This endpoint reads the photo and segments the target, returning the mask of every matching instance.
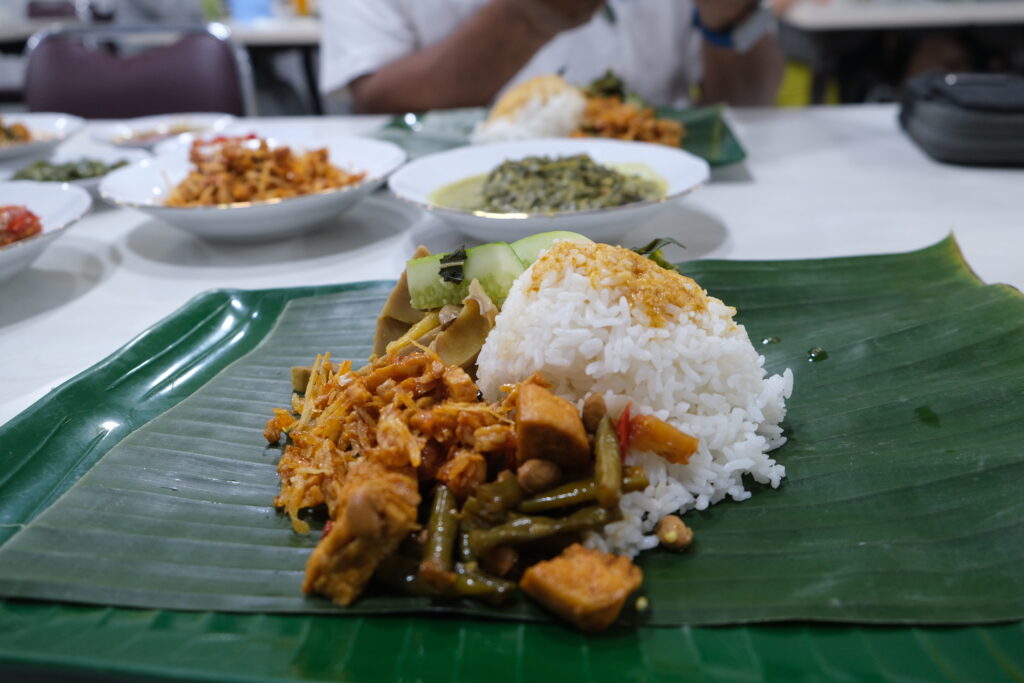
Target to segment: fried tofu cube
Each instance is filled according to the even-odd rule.
[[[517,461],[520,465],[530,459],[541,459],[555,462],[568,472],[578,472],[586,468],[591,457],[589,444],[582,420],[574,405],[552,393],[544,387],[531,383],[521,383],[518,388],[516,409]]]
[[[587,548],[577,543],[570,546],[554,559],[537,563],[526,570],[520,582],[521,589],[548,609],[586,633],[603,631],[617,619],[629,595],[640,587],[643,577],[642,570],[625,557]]]

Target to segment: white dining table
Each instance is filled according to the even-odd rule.
[[[1020,0],[800,0],[789,8],[782,20],[801,30],[812,31],[886,30],[899,29],[944,28],[1024,24],[1024,1]]]
[[[624,226],[623,245],[640,245],[655,236],[673,236],[687,247],[668,254],[675,260],[714,259],[775,260],[849,256],[918,250],[954,234],[969,265],[984,282],[1024,286],[1024,170],[959,167],[933,162],[900,131],[894,105],[860,105],[798,109],[735,109],[726,116],[748,153],[746,161],[714,170],[711,182],[643,226]],[[469,241],[431,216],[380,191],[315,234],[282,242],[237,246],[208,243],[131,210],[95,205],[93,211],[47,249],[32,267],[0,286],[0,425],[55,387],[98,362],[202,292],[216,288],[258,289],[397,278],[417,243],[439,251]],[[290,123],[324,135],[370,133],[385,121],[381,116],[289,119]],[[88,130],[66,143],[70,147],[88,144]]]

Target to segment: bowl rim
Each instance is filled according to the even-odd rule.
[[[471,145],[445,150],[421,157],[407,164],[403,170],[425,159],[462,152],[467,150],[498,146],[516,146],[520,143],[527,143],[531,146],[553,142],[603,145],[610,142],[614,145],[648,145],[655,149],[663,147],[670,154],[677,152],[684,158],[690,158],[703,164],[704,175],[701,181],[673,193],[667,193],[661,197],[638,201],[616,206],[591,209],[550,212],[492,212],[480,210],[459,209],[441,206],[428,201],[422,201],[400,193],[393,187],[392,179],[388,180],[388,188],[392,195],[398,199],[432,213],[459,218],[473,217],[488,220],[501,220],[505,221],[577,218],[628,211],[674,201],[691,193],[707,184],[710,179],[710,167],[706,161],[681,149],[643,142],[601,138],[534,138],[521,141],[508,141]],[[583,149],[578,153],[588,153]]]
[[[195,130],[214,131],[231,125],[239,117],[225,112],[208,112],[187,111],[161,114],[155,114],[107,121],[97,125],[90,133],[91,139],[102,144],[120,148],[148,149],[166,140],[161,140],[156,143],[135,143],[120,139],[119,131],[135,132],[136,128],[169,126],[173,122],[191,117],[198,117],[209,119],[208,123],[202,124]],[[167,139],[187,134],[190,130],[182,133],[169,134]]]
[[[43,231],[31,236],[0,247],[0,254],[8,253],[27,244],[44,241],[50,237],[54,237],[62,233],[83,218],[90,210],[92,206],[92,198],[87,190],[83,188],[68,182],[59,183],[52,181],[11,180],[13,181],[0,181],[0,187],[7,185],[30,185],[42,188],[46,191],[69,192],[73,197],[77,192],[80,197],[85,199],[85,203],[81,211],[59,225],[45,227]]]

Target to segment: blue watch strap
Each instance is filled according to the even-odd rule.
[[[741,53],[746,53],[756,45],[766,33],[773,30],[776,24],[775,14],[762,2],[756,5],[747,15],[726,31],[716,31],[709,28],[703,23],[697,9],[694,9],[692,21],[693,25],[699,29],[706,41],[718,47],[735,51]]]
[[[734,47],[732,30],[720,31],[716,31],[706,26],[701,19],[698,9],[695,7],[692,14],[692,25],[700,30],[705,40],[718,47],[729,49]]]

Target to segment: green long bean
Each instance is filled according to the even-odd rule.
[[[432,596],[440,594],[436,588],[420,577],[419,572],[420,563],[413,558],[397,555],[392,555],[381,561],[374,572],[373,579],[393,590],[409,595],[420,596]]]
[[[599,528],[621,516],[618,510],[607,510],[598,506],[592,506],[579,510],[564,518],[534,517],[525,516],[511,521],[505,524],[486,529],[473,530],[469,532],[469,543],[474,553],[479,556],[500,545],[512,545],[526,543],[565,533],[576,533],[587,530]]]
[[[514,508],[522,502],[524,493],[515,476],[507,476],[478,487],[474,495],[466,500],[460,513],[459,540],[459,558],[463,563],[474,562],[477,558],[469,543],[469,534],[471,530],[490,527],[505,522],[508,516],[508,511]]]
[[[493,605],[504,603],[514,595],[516,588],[515,583],[488,574],[480,570],[461,567],[450,590],[450,596],[478,599]]]
[[[457,504],[453,493],[445,485],[438,485],[435,491],[428,527],[428,535],[419,572],[421,577],[430,584],[440,587],[451,583],[451,578],[446,576],[452,572],[453,554],[459,525],[457,513]]]
[[[529,514],[535,514],[540,512],[592,502],[596,499],[596,485],[593,477],[568,483],[539,495],[521,502],[518,507],[519,511]],[[628,492],[641,490],[647,487],[649,482],[642,468],[638,467],[626,467],[622,483],[622,492]]]
[[[610,509],[618,506],[622,493],[622,466],[621,451],[618,438],[610,417],[606,414],[600,421],[597,428],[594,442],[595,464],[594,470],[595,492],[595,498],[601,507]]]

